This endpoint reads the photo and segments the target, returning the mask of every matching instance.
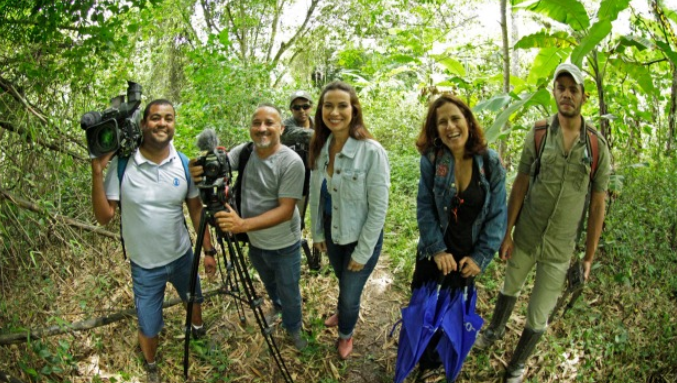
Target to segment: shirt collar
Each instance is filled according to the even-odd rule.
[[[170,142],[169,147],[169,154],[160,164],[156,164],[148,159],[143,155],[139,149],[136,150],[133,155],[133,158],[137,165],[141,165],[144,163],[149,163],[153,165],[161,166],[165,164],[174,160],[178,155],[174,147],[172,142]]]

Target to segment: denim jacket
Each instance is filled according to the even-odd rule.
[[[384,225],[388,202],[390,182],[390,172],[386,152],[379,143],[373,140],[356,140],[350,137],[340,152],[335,155],[334,173],[327,187],[332,199],[332,210],[331,221],[333,242],[342,245],[358,242],[351,258],[361,264],[366,264],[371,257]],[[328,147],[334,135],[330,135],[316,160],[317,168],[311,171],[310,194],[311,229],[313,240],[317,242],[325,241],[324,224],[324,200],[321,196],[321,186],[325,176],[325,169],[328,162]]]
[[[455,182],[454,159],[452,153],[444,146],[437,156],[433,149],[420,157],[420,176],[417,200],[417,218],[420,235],[417,250],[417,258],[430,257],[447,249],[444,240],[444,235],[448,227],[449,209],[453,196],[458,192]],[[496,152],[489,149],[488,156],[489,162],[488,167],[491,180],[486,178],[483,155],[479,154],[474,155],[473,159],[480,171],[480,183],[485,192],[485,201],[481,211],[473,224],[472,231],[473,251],[469,255],[483,272],[499,248],[505,233],[507,222],[507,214],[505,180],[506,173]]]

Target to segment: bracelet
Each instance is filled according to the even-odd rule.
[[[217,250],[214,248],[213,248],[209,250],[204,250],[204,255],[207,256],[213,257],[217,254]]]

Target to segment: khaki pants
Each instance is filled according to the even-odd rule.
[[[569,266],[569,260],[562,262],[545,259],[542,249],[539,245],[531,255],[515,247],[513,253],[512,258],[508,261],[505,280],[502,293],[508,296],[518,296],[531,269],[536,265],[536,273],[533,291],[529,300],[526,327],[536,331],[540,331],[546,329],[548,317],[555,306],[558,298],[560,296]]]

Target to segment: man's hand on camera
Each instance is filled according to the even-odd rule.
[[[115,152],[111,152],[97,158],[92,159],[91,164],[93,173],[97,174],[101,174],[108,164],[111,159],[115,154]]]
[[[202,175],[204,172],[203,166],[199,165],[195,165],[195,163],[197,159],[191,159],[189,162],[189,171],[191,175],[191,176],[196,184],[201,181],[202,181]]]
[[[246,224],[245,219],[241,218],[230,205],[226,204],[225,205],[227,209],[226,211],[220,211],[214,214],[214,218],[215,217],[220,229],[224,232],[230,232],[234,234],[243,233],[248,231]]]

